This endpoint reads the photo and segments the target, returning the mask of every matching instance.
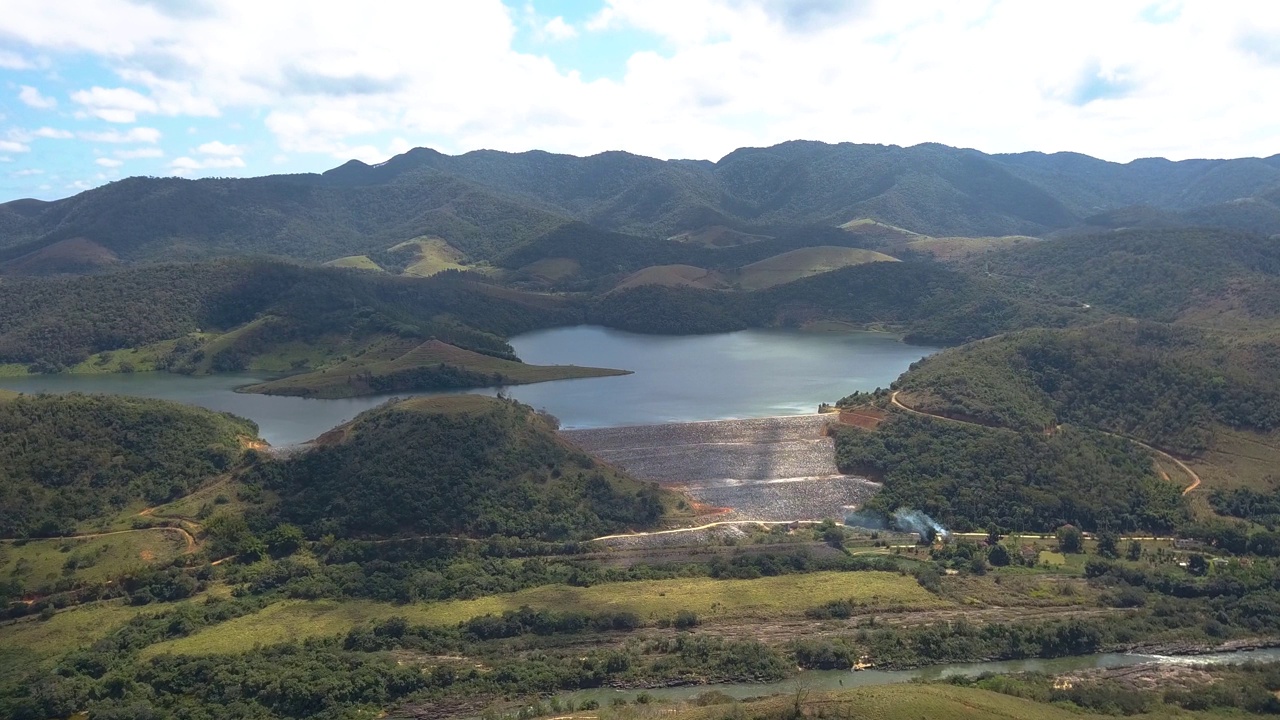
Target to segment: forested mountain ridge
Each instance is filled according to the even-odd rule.
[[[333,351],[341,346],[359,350],[378,338],[397,337],[420,342],[433,337],[479,352],[512,359],[512,351],[503,338],[521,331],[581,321],[582,311],[568,300],[488,286],[464,274],[452,271],[430,278],[395,277],[346,269],[306,267],[274,260],[240,258],[207,262],[152,265],[100,275],[16,281],[0,284],[0,363],[32,364],[39,370],[55,370],[77,364],[98,353],[181,339],[173,348],[165,348],[164,369],[199,371],[244,369],[251,359],[286,343]],[[122,358],[97,358],[105,366]]]
[[[325,173],[226,179],[129,178],[55,202],[20,200],[0,205],[0,262],[13,261],[60,241],[83,238],[128,262],[263,253],[316,261],[367,254],[414,237],[437,234],[476,259],[486,260],[574,219],[609,230],[660,238],[713,225],[776,230],[807,224],[837,225],[863,216],[933,235],[1040,235],[1078,225],[1087,218],[1133,206],[1147,206],[1182,223],[1214,224],[1271,233],[1280,232],[1280,158],[1172,162],[1153,158],[1120,165],[1070,153],[996,155],[932,144],[907,147],[794,141],[767,148],[742,148],[716,162],[652,159],[615,151],[583,158],[537,151],[514,153],[476,151],[453,157],[420,147],[373,167],[355,160]]]

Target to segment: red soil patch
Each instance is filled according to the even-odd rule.
[[[842,410],[839,414],[840,423],[874,431],[886,418],[886,413],[880,409],[867,407],[848,410]]]

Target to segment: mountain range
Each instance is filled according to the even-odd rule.
[[[494,259],[573,220],[625,235],[664,238],[720,228],[739,233],[778,235],[804,225],[836,226],[864,217],[932,236],[1048,235],[1076,230],[1124,227],[1214,226],[1270,234],[1280,233],[1280,157],[1173,161],[1155,158],[1118,164],[1074,153],[989,154],[931,143],[909,147],[793,141],[771,147],[738,149],[718,161],[660,160],[617,151],[582,157],[533,151],[516,154],[484,150],[453,156],[419,147],[375,166],[353,160],[326,172],[238,179],[127,178],[53,203],[27,199],[0,204],[0,262],[8,274],[44,274],[155,260],[186,260],[245,253],[268,254],[319,262],[378,252],[396,243],[423,236],[440,236],[475,262]]]

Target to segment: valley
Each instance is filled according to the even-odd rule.
[[[1138,169],[1103,163],[1078,173],[1056,157],[991,156],[948,148],[790,145],[739,151],[714,164],[488,153],[452,157],[417,149],[377,167],[352,162],[322,176],[204,181],[128,179],[54,205],[0,208],[0,599],[0,714],[23,718],[123,716],[145,706],[156,716],[275,718],[378,716],[453,719],[819,717],[826,711],[887,717],[883,684],[900,683],[892,711],[979,717],[1087,716],[1130,706],[1197,717],[1263,706],[1280,638],[1280,505],[1275,501],[1280,413],[1277,240],[1241,217],[1210,229],[1167,223],[1203,211],[1177,194],[1234,172],[1173,163],[1165,192],[1118,191]],[[192,226],[181,210],[216,190],[226,222]],[[1176,683],[1225,688],[1205,715]],[[1171,659],[1223,650],[1242,653],[1192,671]],[[1161,222],[1134,222],[1119,202],[1159,203]],[[290,196],[290,228],[272,223],[270,190]],[[935,173],[905,184],[862,163],[874,156],[877,166]],[[1224,185],[1269,198],[1255,175]]]

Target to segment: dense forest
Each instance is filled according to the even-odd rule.
[[[342,432],[345,438],[282,462],[263,459],[248,471],[246,479],[280,495],[275,511],[280,520],[298,524],[312,537],[332,534],[341,537],[387,537],[399,535],[460,534],[475,536],[503,535],[554,540],[582,539],[655,523],[663,513],[663,496],[656,487],[636,482],[600,464],[556,436],[552,425],[531,409],[514,402],[477,396],[456,396],[405,401],[364,413]]]
[[[1124,315],[1168,323],[1186,317],[1213,317],[1220,313],[1259,318],[1273,318],[1280,310],[1280,242],[1262,235],[1215,229],[1172,228],[1168,229],[1138,229],[1065,237],[993,253],[973,261],[974,268],[1006,279],[1028,283],[1041,292],[1058,295]]]
[[[904,330],[909,343],[952,345],[1022,328],[1042,326],[1061,327],[1086,319],[1087,312],[934,264],[919,262],[878,262],[846,267],[755,292],[734,293],[651,285],[611,292],[597,299],[587,315],[590,321],[637,332],[666,333],[712,332],[773,325],[794,325],[813,320],[837,320],[860,325],[888,327]]]
[[[311,268],[270,260],[237,259],[191,264],[158,265],[95,276],[0,283],[0,305],[7,309],[0,317],[0,363],[28,363],[41,370],[54,370],[83,361],[92,354],[183,337],[196,331],[215,332],[233,330],[260,317],[264,321],[220,344],[216,351],[225,357],[209,357],[214,370],[240,370],[249,357],[279,343],[316,340],[329,335],[435,337],[472,350],[501,357],[514,357],[502,337],[535,328],[577,322],[582,314],[570,303],[547,297],[524,298],[519,292],[487,286],[457,271],[426,279],[393,277],[344,269]],[[190,354],[203,348],[193,347],[173,359],[175,367],[191,363]]]
[[[1167,531],[1184,522],[1187,516],[1178,485],[1161,479],[1153,470],[1151,454],[1127,441],[1082,429],[1066,429],[1049,436],[1038,433],[983,428],[905,415],[883,424],[874,432],[841,427],[836,435],[837,464],[844,472],[867,473],[883,481],[884,487],[866,506],[888,513],[903,507],[920,509],[954,530],[971,531],[997,526],[1048,532],[1066,523],[1089,529]]]
[[[3,537],[50,536],[73,532],[80,521],[109,514],[135,502],[160,503],[185,495],[216,475],[228,471],[242,452],[242,439],[256,438],[257,428],[247,420],[175,403],[117,396],[69,395],[22,396],[0,402],[0,533]]]
[[[921,361],[895,383],[895,387],[920,397],[912,400],[924,410],[1027,431],[1071,423],[1130,436],[1171,451],[1195,456],[1212,445],[1214,428],[1219,425],[1267,432],[1280,426],[1280,384],[1261,359],[1274,355],[1275,345],[1269,339],[1237,341],[1207,330],[1137,321],[1119,321],[1070,330],[1031,330],[947,351]]]

